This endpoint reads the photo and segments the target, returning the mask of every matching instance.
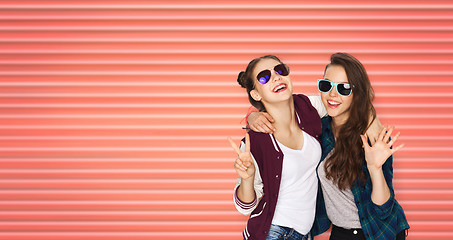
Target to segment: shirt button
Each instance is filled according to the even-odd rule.
[[[280,159],[280,156],[277,156],[277,159]]]
[[[317,139],[319,136],[320,135],[316,135]]]
[[[277,180],[279,177],[279,175],[276,175]]]
[[[356,230],[354,230],[353,233],[355,235],[359,232]]]

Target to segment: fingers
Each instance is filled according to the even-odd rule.
[[[392,151],[392,155],[393,154],[399,150],[404,147],[404,144],[402,144],[392,149],[391,153]]]
[[[390,128],[387,126],[386,126],[381,133],[379,139],[385,143],[388,147],[390,147],[396,142],[400,135],[400,132],[398,132],[395,136],[391,138],[391,134],[392,134],[394,130],[394,126],[391,126]],[[393,154],[399,150],[403,147],[404,147],[404,144],[402,144],[398,146],[391,149],[391,153]],[[386,131],[385,135],[383,137],[383,132]]]
[[[261,119],[261,123],[262,127],[266,130],[266,133],[273,133],[275,130],[274,126],[272,124],[274,121],[273,117],[268,113],[263,113],[264,118]]]
[[[276,130],[275,129],[271,122],[275,121],[274,120],[270,114],[266,113],[260,113],[260,116],[250,124],[251,129],[258,132],[268,133],[272,133]]]
[[[264,115],[262,116],[265,116],[268,121],[273,123],[274,121],[273,117],[268,113],[266,112],[262,114]]]
[[[253,125],[250,125],[250,127],[253,131],[257,132],[268,133],[273,133],[273,127],[271,123],[267,122],[268,123],[264,123],[260,122],[262,123],[257,123]]]
[[[242,162],[240,158],[238,158],[235,160],[234,167],[236,168],[243,171],[246,171],[248,166],[245,165],[243,161]]]
[[[232,147],[239,156],[242,152],[235,142],[233,141],[231,137],[228,137],[228,141],[229,141]],[[250,152],[250,137],[248,133],[246,133],[245,140],[245,152]]]
[[[241,154],[241,150],[240,149],[236,144],[231,138],[232,137],[228,137],[228,140],[235,151],[238,155]]]
[[[253,130],[257,132],[267,133],[271,133],[270,129],[269,129],[263,125],[258,125],[258,123],[255,127],[256,130]]]
[[[368,137],[368,139],[369,139],[372,146],[374,146],[375,142],[376,144],[376,139],[375,138],[371,136],[372,137]]]
[[[387,145],[390,146],[392,146],[396,141],[400,135],[400,132],[398,132],[389,142]]]
[[[250,124],[249,126],[251,130],[255,131],[256,132],[260,132],[260,129],[258,127],[260,126],[256,124]]]
[[[245,140],[245,152],[250,152],[250,137],[248,133],[246,133]]]
[[[387,127],[384,127],[381,131],[377,139],[379,141],[383,140],[386,133],[386,131]]]
[[[394,126],[391,126],[388,130],[384,138],[385,142],[388,142],[392,133],[394,129]]]
[[[246,171],[254,164],[252,158],[248,155],[245,153],[243,153],[237,157],[234,163],[234,167],[242,171]]]
[[[360,135],[363,145],[363,147],[365,150],[366,152],[370,147],[368,143],[366,134],[364,135]]]
[[[263,127],[266,131],[266,133],[272,133],[276,130],[275,129],[271,122],[266,122],[268,121],[264,122],[264,126]]]

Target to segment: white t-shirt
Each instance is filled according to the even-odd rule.
[[[316,174],[316,169],[321,157],[321,146],[317,140],[305,132],[303,132],[304,140],[304,144],[301,150],[295,150],[287,147],[277,141],[278,144],[284,155],[282,172],[281,177],[281,182],[277,204],[272,223],[273,224],[292,228],[302,234],[307,234],[312,227],[315,216],[317,189],[318,191],[318,182]]]

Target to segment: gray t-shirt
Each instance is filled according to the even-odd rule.
[[[362,228],[359,220],[358,209],[355,203],[353,194],[350,188],[344,190],[340,190],[337,185],[332,182],[332,180],[327,179],[324,169],[325,160],[318,166],[318,173],[320,181],[325,202],[326,209],[328,217],[334,225],[347,229],[358,228]],[[325,158],[329,158],[331,153]]]

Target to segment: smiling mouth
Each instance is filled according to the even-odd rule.
[[[274,94],[275,93],[278,93],[286,90],[287,89],[287,85],[283,83],[278,85],[273,89]]]
[[[336,105],[340,105],[340,103],[335,101],[328,100],[327,102],[331,105],[338,106]]]

